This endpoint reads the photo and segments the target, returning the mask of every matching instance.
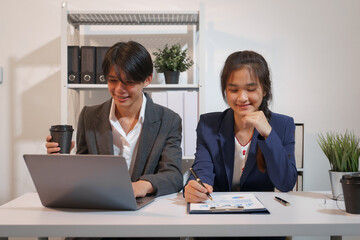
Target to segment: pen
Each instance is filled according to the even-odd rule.
[[[290,203],[283,199],[279,197],[275,196],[274,200],[278,201],[280,203],[285,206],[290,206]]]
[[[197,175],[193,169],[193,168],[188,169],[190,170],[191,174],[195,177],[197,182],[202,186],[205,188],[206,188],[202,181],[200,179]],[[211,201],[213,201],[213,199],[209,193],[207,191],[206,194]]]

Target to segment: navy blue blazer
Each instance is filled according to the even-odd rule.
[[[297,180],[297,171],[295,162],[294,149],[295,142],[294,138],[295,126],[293,118],[275,113],[271,113],[270,123],[272,130],[266,140],[255,130],[252,139],[246,163],[240,181],[240,191],[274,191],[274,187],[283,192],[292,190]],[[213,186],[214,191],[226,192],[231,191],[233,174],[235,145],[234,130],[234,114],[233,110],[229,108],[223,112],[208,113],[201,116],[197,128],[197,146],[193,168],[201,180],[209,185]],[[266,170],[264,173],[258,170],[256,156],[257,146],[259,146],[264,156],[266,164]],[[191,175],[188,181],[195,178]]]

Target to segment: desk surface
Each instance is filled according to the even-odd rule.
[[[322,235],[326,236],[335,235],[360,235],[360,215],[351,215],[338,208],[334,200],[329,199],[330,194],[303,192],[277,193],[273,192],[256,192],[254,193],[269,211],[270,215],[238,214],[211,214],[191,215],[186,212],[186,204],[181,194],[173,194],[157,198],[154,202],[138,211],[104,211],[82,210],[67,210],[51,209],[43,207],[36,193],[28,193],[0,207],[0,237],[28,237],[39,236],[62,237],[66,236],[77,237],[131,237],[202,236],[280,236],[295,235],[315,236]],[[274,200],[275,195],[283,198],[290,202],[291,206],[284,206]],[[343,201],[338,206],[344,207]]]

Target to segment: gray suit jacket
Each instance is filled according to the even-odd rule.
[[[153,103],[152,99],[145,93],[147,99],[144,122],[140,136],[138,150],[131,178],[133,182],[139,180],[146,180],[152,183],[157,196],[173,193],[181,190],[183,182],[181,167],[182,154],[180,145],[182,128],[180,116],[169,109]],[[111,105],[111,99],[102,104],[83,108],[79,117],[77,133],[77,154],[88,154],[113,155],[113,139],[111,126],[109,120],[109,116]]]

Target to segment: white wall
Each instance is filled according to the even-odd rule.
[[[329,190],[328,163],[316,141],[316,134],[329,130],[343,131],[347,128],[355,131],[360,137],[359,114],[357,105],[360,101],[360,69],[359,65],[360,47],[360,1],[354,0],[341,1],[333,0],[267,0],[209,0],[203,1],[205,12],[205,62],[206,102],[205,111],[222,111],[226,106],[222,101],[219,85],[219,74],[225,58],[233,51],[248,49],[258,51],[267,59],[272,71],[274,100],[272,106],[274,111],[293,116],[295,121],[305,123],[305,163],[304,190]],[[0,204],[26,192],[35,190],[23,161],[22,153],[45,153],[44,140],[50,125],[60,122],[60,23],[61,1],[35,0],[0,0],[0,65],[4,70],[4,83],[0,85]],[[68,0],[68,10],[155,11],[188,11],[199,10],[201,1],[196,0],[152,0],[131,1],[111,0],[94,1],[84,0]]]
[[[44,144],[44,138],[48,133],[49,124],[57,122],[60,116],[58,112],[59,104],[59,99],[60,54],[59,50],[60,44],[60,11],[60,3],[55,1],[8,1],[0,0],[0,64],[4,69],[4,82],[0,86],[0,105],[1,119],[0,126],[1,130],[0,139],[0,204],[23,193],[34,189],[21,155],[27,153],[45,153]]]

